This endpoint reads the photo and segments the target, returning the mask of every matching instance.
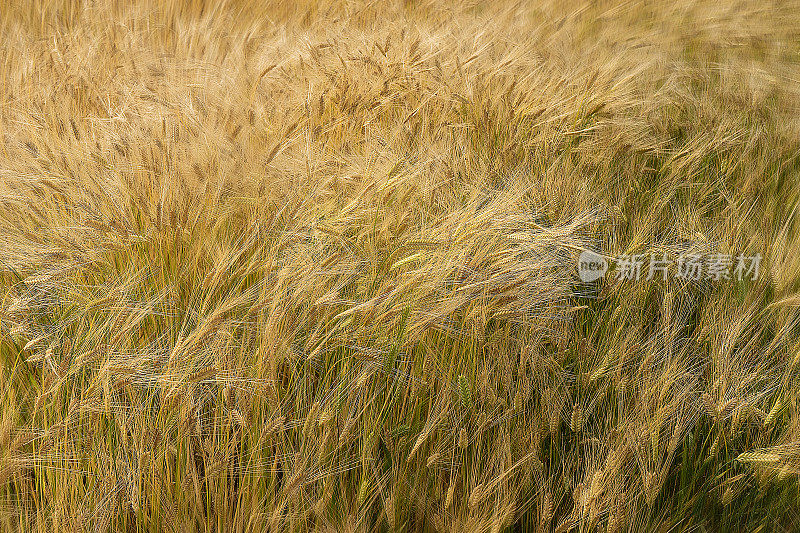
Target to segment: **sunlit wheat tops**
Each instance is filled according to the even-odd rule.
[[[555,2],[155,0],[0,0],[0,531],[282,532],[329,531],[798,531],[800,316],[800,3],[787,2]],[[758,280],[602,279],[586,284],[578,277],[577,258],[587,248],[607,256],[762,255]]]

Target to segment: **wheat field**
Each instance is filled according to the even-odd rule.
[[[553,1],[317,0],[1,0],[0,5],[0,531],[50,532],[563,531],[800,531],[800,103],[800,5],[799,1]],[[607,275],[592,283],[580,278],[579,255],[587,249],[613,261],[630,256],[762,257],[759,275],[706,278]]]

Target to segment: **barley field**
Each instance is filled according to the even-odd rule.
[[[0,0],[0,531],[37,532],[506,532],[713,532],[800,532],[800,1],[688,1],[182,0]],[[582,278],[586,250],[603,270],[594,282]]]

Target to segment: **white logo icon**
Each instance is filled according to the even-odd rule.
[[[585,250],[580,255],[578,261],[578,272],[580,279],[584,282],[591,282],[603,277],[608,269],[608,263],[606,259],[593,251]]]

